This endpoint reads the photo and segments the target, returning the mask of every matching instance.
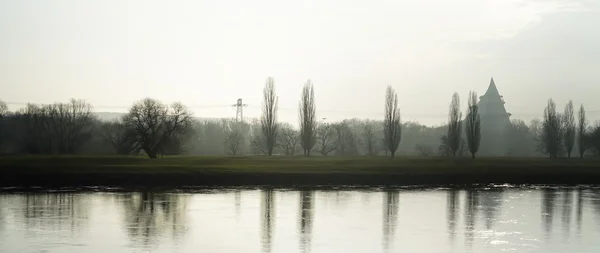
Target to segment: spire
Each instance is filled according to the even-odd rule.
[[[495,96],[500,97],[500,95],[495,84],[493,77],[492,76],[490,83],[490,84],[484,96]]]

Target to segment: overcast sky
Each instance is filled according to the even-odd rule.
[[[0,99],[9,102],[13,109],[26,102],[48,103],[76,98],[84,99],[95,105],[95,111],[123,111],[135,101],[145,97],[153,97],[167,102],[180,101],[190,106],[198,117],[235,117],[235,108],[227,107],[241,97],[249,106],[244,110],[247,116],[259,116],[263,85],[268,75],[274,78],[280,101],[280,119],[297,123],[297,109],[302,85],[308,78],[314,82],[318,118],[326,117],[330,120],[355,117],[382,118],[385,87],[390,84],[397,90],[404,121],[413,120],[432,125],[444,123],[453,91],[460,93],[464,107],[470,89],[483,95],[492,76],[513,117],[528,121],[533,117],[541,117],[547,98],[553,98],[561,110],[570,98],[577,105],[584,103],[592,119],[600,119],[600,7],[599,1],[567,0],[347,0],[343,1],[323,0],[284,1],[280,0],[149,1],[99,0],[95,1],[67,0],[42,1],[24,0],[0,0]]]

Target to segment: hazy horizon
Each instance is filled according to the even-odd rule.
[[[84,99],[93,105],[96,112],[124,112],[135,101],[149,96],[167,102],[180,101],[192,108],[196,117],[235,117],[235,109],[230,106],[240,97],[249,105],[244,112],[247,117],[259,116],[263,87],[268,76],[274,77],[280,106],[279,116],[282,121],[297,123],[297,107],[302,86],[308,78],[314,83],[318,117],[333,121],[349,118],[382,118],[385,87],[391,84],[398,92],[403,121],[416,121],[428,125],[439,125],[445,123],[452,92],[459,92],[464,109],[469,89],[484,94],[492,76],[513,119],[530,120],[541,115],[548,99],[553,97],[560,112],[569,99],[577,106],[585,104],[591,122],[600,119],[600,104],[595,95],[600,92],[596,74],[600,66],[600,40],[594,25],[600,23],[600,3],[586,0],[523,0],[501,1],[462,0],[451,2],[438,0],[418,1],[354,1],[341,3],[329,0],[300,2],[265,0],[249,2],[229,0],[215,2],[207,1],[50,1],[37,3],[0,0],[0,82],[3,100],[14,110],[24,103],[51,103],[75,98]]]

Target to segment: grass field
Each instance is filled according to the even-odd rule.
[[[0,158],[0,186],[46,185],[61,186],[84,185],[112,185],[116,186],[137,185],[311,185],[316,184],[365,185],[420,184],[521,183],[600,183],[600,160],[586,159],[508,158],[463,158],[459,159],[427,157],[398,157],[394,159],[387,157],[220,157],[202,156],[176,156],[154,159],[143,157],[107,156],[16,156]]]

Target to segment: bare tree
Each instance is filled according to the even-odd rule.
[[[297,131],[293,128],[291,124],[287,123],[283,123],[279,128],[278,135],[278,143],[281,148],[286,155],[294,155],[298,141],[298,131]]]
[[[440,144],[438,148],[438,153],[440,156],[444,156],[448,157],[453,155],[453,152],[449,145],[449,143],[447,135],[445,135],[440,138]]]
[[[75,153],[78,148],[86,141],[90,139],[93,128],[93,121],[95,118],[91,111],[92,111],[92,106],[84,101],[72,99],[69,103],[61,103],[55,104],[49,107],[49,119],[52,126],[54,136],[57,138],[57,144],[58,152],[62,154],[68,154]]]
[[[385,111],[384,121],[383,125],[384,133],[384,137],[386,148],[390,151],[392,159],[393,158],[401,140],[402,131],[401,124],[400,111],[398,107],[398,97],[394,89],[389,85],[386,90]]]
[[[461,122],[462,114],[460,110],[460,98],[458,93],[454,93],[452,99],[450,106],[449,113],[448,129],[447,138],[448,146],[451,151],[453,156],[456,157],[456,154],[460,147],[461,137],[461,129],[462,127]]]
[[[2,136],[3,138],[2,132],[4,131],[3,126],[3,120],[7,113],[8,113],[8,109],[7,105],[4,101],[0,100],[0,144],[2,144]]]
[[[249,127],[250,127],[250,135],[251,141],[250,143],[253,154],[266,155],[268,154],[268,149],[267,145],[266,136],[264,135],[261,122],[258,120],[253,120]]]
[[[364,143],[366,147],[367,153],[367,155],[372,156],[376,154],[377,143],[376,134],[376,130],[377,124],[372,120],[366,120],[362,122],[362,134]]]
[[[8,112],[8,107],[7,105],[4,101],[0,100],[0,119],[2,119]]]
[[[474,158],[479,149],[481,137],[481,122],[478,108],[477,99],[477,92],[470,92],[468,102],[468,110],[466,120],[465,135],[466,133],[468,147],[471,154],[472,158]]]
[[[133,128],[128,128],[124,123],[119,120],[115,120],[110,122],[102,122],[100,127],[98,131],[99,136],[112,146],[115,150],[117,154],[124,155],[129,154],[133,152],[137,149],[139,145],[136,141],[136,133]]]
[[[326,156],[331,152],[336,149],[336,143],[334,137],[335,132],[333,128],[330,124],[326,123],[322,123],[317,126],[316,132],[316,140],[318,151],[321,155]]]
[[[433,148],[430,146],[423,144],[416,144],[415,147],[415,149],[420,156],[429,156],[433,154]]]
[[[229,154],[234,156],[238,154],[243,145],[244,141],[244,137],[243,130],[241,124],[233,120],[223,119],[222,123],[223,127],[224,135],[225,139],[224,140],[224,146]]]
[[[584,142],[586,135],[587,123],[588,125],[584,105],[583,107],[583,103],[580,107],[578,116],[579,120],[578,125],[578,139],[577,137],[579,155],[582,160],[586,149],[586,145]]]
[[[300,123],[300,143],[303,148],[304,154],[306,156],[310,156],[310,153],[313,148],[315,144],[316,136],[316,109],[313,85],[309,79],[305,84],[303,88],[301,96],[299,113]]]
[[[191,112],[182,103],[174,103],[170,107],[155,99],[147,98],[135,103],[128,113],[123,117],[123,121],[127,127],[132,128],[136,134],[136,141],[141,149],[151,158],[157,158],[157,154],[159,154],[168,140],[175,134],[185,133],[192,125],[193,121]]]
[[[575,142],[576,128],[575,118],[574,113],[574,109],[572,101],[569,101],[566,106],[563,117],[564,134],[563,135],[564,141],[564,145],[566,149],[567,155],[570,158],[573,147]]]
[[[261,127],[268,155],[271,156],[276,143],[278,129],[277,118],[278,98],[276,97],[275,90],[274,82],[273,78],[269,77],[267,81],[263,90],[263,113],[261,117]]]
[[[342,156],[349,155],[357,155],[358,151],[356,147],[356,141],[355,136],[349,126],[347,122],[340,122],[332,125],[332,129],[333,128],[335,136],[335,149],[336,153]]]
[[[554,158],[558,157],[558,154],[562,144],[562,132],[563,134],[562,120],[560,116],[556,111],[556,106],[553,100],[549,98],[547,106],[544,111],[544,119],[542,123],[542,130],[541,137],[542,151],[547,154],[548,154],[550,158]]]

